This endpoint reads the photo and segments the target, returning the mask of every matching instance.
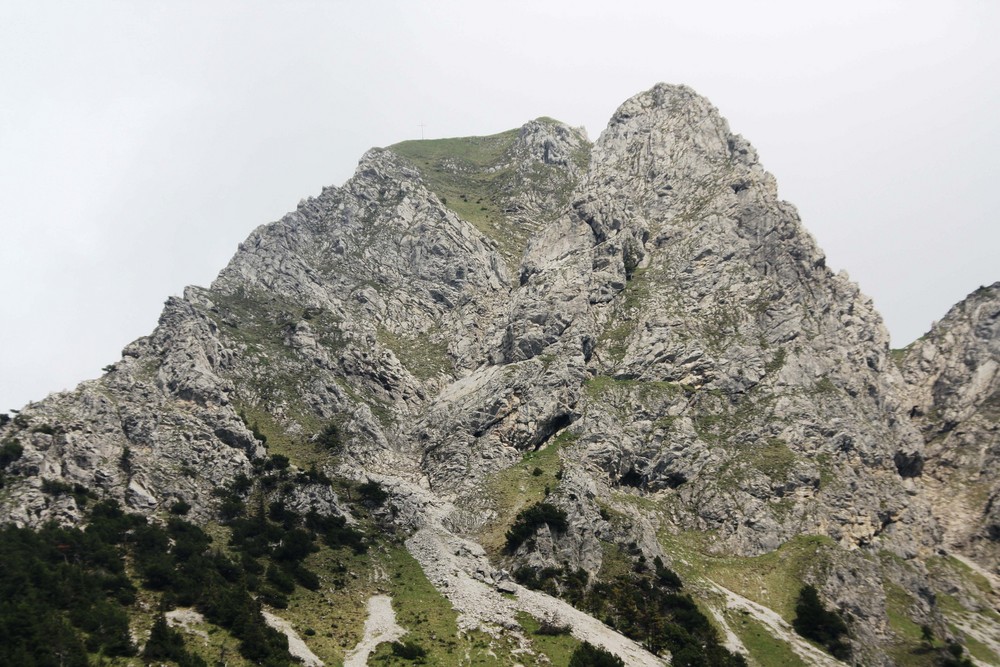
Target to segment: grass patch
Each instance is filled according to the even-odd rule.
[[[921,626],[913,621],[909,616],[908,612],[913,602],[913,598],[900,586],[892,582],[886,581],[883,586],[886,596],[886,611],[890,627],[899,638],[908,644],[918,645],[921,639]]]
[[[620,379],[604,375],[598,375],[587,379],[584,385],[585,392],[592,400],[605,399],[610,394],[633,394],[643,401],[653,398],[669,397],[681,393],[683,390],[680,384],[675,382],[634,380],[630,379]]]
[[[775,481],[780,481],[786,479],[794,466],[797,458],[784,441],[777,438],[771,438],[764,445],[751,451],[749,458],[749,463]]]
[[[730,628],[740,639],[750,654],[750,664],[759,667],[805,667],[806,663],[795,653],[786,642],[775,637],[759,622],[748,613],[739,611],[730,610],[725,613]]]
[[[516,194],[529,189],[539,194],[555,196],[557,204],[549,208],[552,217],[558,215],[568,203],[575,181],[567,169],[538,162],[526,163],[512,150],[521,130],[517,128],[489,136],[405,141],[391,146],[390,150],[410,161],[419,171],[424,182],[449,208],[494,242],[506,261],[514,276],[530,237],[539,224],[517,216]],[[576,166],[581,167],[589,163],[589,144],[570,157]],[[542,122],[553,124],[557,122],[550,119],[538,119]]]
[[[602,554],[602,560],[600,569],[597,575],[597,579],[604,581],[611,581],[617,578],[629,575],[633,569],[633,558],[628,554],[616,543],[601,540]]]
[[[689,532],[676,535],[661,534],[660,541],[665,551],[671,556],[674,567],[686,581],[709,579],[724,587],[773,610],[790,623],[795,615],[795,604],[807,573],[825,568],[827,563],[827,551],[836,548],[835,542],[828,537],[803,535],[793,538],[773,552],[755,557],[722,556],[710,553],[711,536],[704,533]]]
[[[903,363],[909,351],[909,346],[896,349],[890,349],[889,354],[891,360],[900,368],[902,368]]]
[[[202,658],[209,665],[214,665],[220,663],[228,665],[239,666],[245,665],[249,666],[254,664],[239,654],[239,641],[224,629],[209,623],[192,623],[185,626],[178,626],[174,627],[183,637],[187,651]],[[144,639],[149,635],[156,614],[151,613],[142,622],[145,629],[140,636]],[[132,665],[150,664],[145,659],[132,658],[125,662],[111,664]],[[159,664],[158,660],[151,664]]]
[[[387,402],[381,399],[369,390],[364,388],[357,388],[351,384],[348,378],[342,378],[338,377],[334,379],[340,387],[347,393],[349,397],[357,403],[364,403],[368,405],[372,413],[383,428],[389,429],[393,427],[395,423],[395,416],[393,410]]]
[[[298,586],[289,598],[288,608],[274,611],[277,615],[290,622],[312,651],[329,664],[339,664],[347,653],[362,639],[364,623],[367,615],[366,603],[373,591],[371,576],[373,568],[373,554],[357,555],[348,549],[333,550],[323,544],[318,552],[308,556],[304,565],[320,576],[321,586],[316,592]],[[305,631],[312,629],[315,634],[310,635]]]
[[[531,641],[532,646],[536,652],[546,657],[551,665],[567,665],[572,654],[581,643],[570,634],[536,634],[541,627],[542,623],[526,612],[517,612],[517,620]]]
[[[965,581],[971,584],[981,593],[985,595],[990,595],[992,591],[992,587],[986,577],[972,569],[969,565],[952,556],[947,556],[942,559],[950,569],[961,577]]]
[[[510,264],[519,260],[527,244],[527,234],[510,225],[501,205],[500,186],[503,179],[510,176],[511,166],[503,164],[505,157],[517,138],[519,128],[489,136],[405,141],[390,147],[392,151],[406,158],[418,168],[425,183],[444,203],[463,219],[471,223],[483,234],[496,242]]]
[[[385,583],[389,590],[398,624],[409,631],[401,640],[415,643],[427,651],[426,664],[435,665],[459,664],[464,648],[458,635],[457,615],[450,603],[429,581],[417,561],[401,546],[395,546],[388,549],[384,565],[389,574],[389,581]],[[382,645],[377,653],[383,664],[412,664],[393,654],[389,645]]]
[[[669,498],[666,496],[640,495],[636,492],[629,489],[620,488],[611,490],[613,501],[624,503],[633,506],[641,512],[656,515],[661,515],[664,509],[663,503]]]
[[[636,329],[641,308],[648,302],[651,292],[652,285],[648,278],[646,269],[636,269],[623,289],[616,298],[614,313],[612,318],[599,337],[598,348],[607,351],[613,361],[620,362],[624,359],[627,353],[629,341]]]
[[[442,375],[449,375],[453,370],[453,366],[447,350],[447,343],[441,340],[435,340],[432,332],[423,332],[412,336],[396,334],[379,326],[377,334],[378,342],[388,347],[413,376],[421,380],[427,380]]]
[[[540,449],[526,453],[520,462],[491,476],[485,483],[486,495],[491,498],[498,514],[497,518],[484,526],[480,536],[480,542],[492,557],[502,554],[506,540],[506,533],[518,513],[524,509],[543,500],[559,483],[562,465],[559,454],[560,450],[576,441],[577,435],[564,431],[552,438]],[[536,470],[542,471],[536,475]]]
[[[319,449],[303,435],[291,435],[269,412],[255,405],[243,403],[236,403],[237,410],[247,425],[261,435],[266,437],[265,445],[269,455],[277,454],[287,457],[292,464],[304,470],[314,464],[319,465],[330,458],[329,453]],[[311,432],[319,432],[319,420],[310,420]]]
[[[613,408],[620,419],[626,423],[641,417],[656,419],[659,425],[668,427],[674,418],[664,415],[670,402],[676,396],[684,391],[683,386],[675,382],[620,379],[605,375],[596,375],[585,380],[583,390],[589,402]]]
[[[984,664],[991,665],[1000,665],[1000,657],[987,646],[967,633],[962,633],[967,651],[972,657]]]

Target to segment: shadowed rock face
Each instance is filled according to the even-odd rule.
[[[413,142],[367,152],[349,182],[301,202],[294,212],[253,232],[209,289],[192,287],[167,302],[155,332],[131,344],[104,377],[26,407],[0,434],[24,452],[8,466],[1,518],[21,524],[80,520],[81,509],[72,495],[46,492],[44,480],[78,484],[148,514],[184,500],[197,520],[210,520],[218,510],[212,490],[245,473],[269,448],[316,454],[316,435],[334,424],[342,448],[318,460],[329,474],[381,480],[394,494],[396,520],[404,529],[438,524],[476,541],[511,567],[581,567],[596,576],[607,569],[609,545],[621,545],[648,560],[674,558],[667,536],[704,535],[706,552],[750,558],[807,535],[824,537],[822,556],[797,573],[855,619],[858,650],[874,664],[891,664],[878,647],[887,645],[885,581],[912,594],[916,622],[937,618],[923,591],[923,558],[945,543],[994,564],[1000,525],[997,495],[998,285],[972,295],[907,352],[902,374],[889,357],[888,336],[870,300],[843,274],[835,275],[747,141],[734,133],[712,104],[686,87],[661,84],[624,102],[594,145],[580,131],[546,118],[495,136]],[[543,528],[512,555],[500,555],[503,534],[519,510],[543,498],[568,513],[565,532]],[[337,496],[318,487],[296,506],[338,513]],[[552,463],[535,482],[523,456],[536,451]],[[960,513],[941,512],[945,497],[964,487]],[[879,561],[876,554],[890,554],[908,565]]]
[[[913,423],[920,428],[926,441],[924,472],[926,486],[936,514],[945,531],[945,543],[998,568],[1000,564],[1000,282],[987,287],[981,287],[955,306],[921,338],[906,349],[902,367],[909,391],[909,413]]]

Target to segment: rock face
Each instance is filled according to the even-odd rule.
[[[866,664],[893,664],[889,649],[905,639],[895,620],[946,627],[928,580],[927,559],[945,544],[995,567],[998,535],[998,285],[972,296],[907,353],[902,374],[890,356],[887,334],[871,302],[843,275],[835,275],[747,141],[733,132],[712,104],[686,87],[661,84],[624,102],[593,146],[582,132],[546,118],[492,137],[410,142],[365,153],[352,180],[300,203],[296,211],[253,232],[209,289],[193,288],[167,302],[156,331],[130,345],[104,377],[27,407],[0,431],[5,446],[6,488],[0,499],[3,520],[24,524],[81,519],[79,489],[117,498],[135,511],[154,515],[183,500],[200,521],[217,516],[215,488],[252,471],[264,452],[287,454],[295,466],[318,461],[326,472],[354,479],[376,478],[392,491],[394,522],[422,536],[411,549],[426,568],[452,544],[481,543],[465,574],[435,579],[505,581],[493,568],[582,569],[595,579],[611,575],[620,556],[675,564],[716,605],[720,589],[744,608],[791,605],[762,586],[752,592],[723,589],[696,561],[726,556],[742,568],[777,553],[810,553],[781,580],[786,588],[812,582],[852,620],[856,657]],[[544,526],[512,553],[503,551],[504,534],[520,511],[542,500],[567,513],[565,530]],[[320,485],[296,506],[340,513],[337,496]],[[966,487],[959,513],[940,512],[944,497]],[[621,654],[656,659],[618,637]],[[496,609],[514,609],[500,599],[478,623],[495,624]],[[782,620],[770,611],[765,626],[778,628]],[[473,617],[481,604],[455,605]],[[333,453],[315,453],[332,437]]]
[[[981,287],[955,306],[924,336],[907,348],[902,359],[902,367],[909,391],[909,414],[914,423],[920,427],[926,441],[923,470],[926,487],[945,535],[946,544],[981,560],[995,570],[1000,570],[1000,282],[987,287]]]

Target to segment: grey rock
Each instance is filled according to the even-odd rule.
[[[920,474],[936,515],[945,532],[944,541],[947,546],[975,558],[990,568],[1000,572],[1000,406],[1000,282],[987,287],[981,287],[955,306],[923,336],[906,349],[902,358],[902,368],[909,392],[909,417],[921,429],[927,445],[921,456],[903,460],[909,469]]]

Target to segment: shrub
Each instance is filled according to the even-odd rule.
[[[560,625],[552,621],[544,620],[534,634],[546,636],[554,636],[569,635],[571,632],[571,627],[568,625]]]
[[[539,527],[546,525],[558,532],[564,532],[568,527],[567,516],[566,512],[551,504],[542,502],[525,509],[518,514],[513,524],[506,534],[506,547],[509,552],[514,552],[526,541],[534,535]]]
[[[288,457],[278,454],[273,454],[269,459],[265,465],[265,470],[286,470],[290,464]]]
[[[295,583],[293,577],[288,573],[282,569],[272,564],[267,567],[266,575],[267,581],[273,585],[275,589],[281,593],[289,594],[295,591]]]
[[[119,468],[128,474],[131,474],[132,470],[132,454],[129,447],[125,446],[122,451],[119,461]]]
[[[347,525],[345,517],[337,516],[326,516],[320,515],[313,511],[306,515],[306,526],[320,534],[326,544],[332,548],[349,547],[357,554],[361,554],[367,552],[367,546],[364,542],[363,534]]]
[[[969,657],[964,655],[964,648],[959,644],[953,640],[949,640],[944,648],[940,650],[936,665],[940,667],[974,667],[974,664]]]
[[[682,587],[682,583],[679,577],[675,572],[664,566],[661,558],[658,555],[654,560],[654,564],[657,580],[663,586],[678,590]]]
[[[842,659],[850,657],[850,647],[845,640],[848,635],[847,626],[838,612],[828,610],[824,607],[819,599],[817,589],[810,583],[801,589],[795,608],[796,616],[792,624],[797,633],[822,645],[835,657]]]
[[[60,480],[43,479],[41,485],[41,489],[43,493],[56,496],[65,495],[73,493],[74,489],[73,485],[67,483]]]
[[[11,463],[19,459],[23,453],[23,446],[16,440],[5,440],[0,448],[0,470],[4,469]]]
[[[588,642],[582,642],[573,653],[569,662],[569,667],[624,667],[625,663],[622,659],[602,648],[593,645]]]
[[[393,654],[397,657],[407,660],[422,660],[426,655],[426,650],[416,642],[410,641],[404,642],[393,642],[391,646]]]
[[[359,486],[358,491],[363,501],[377,507],[382,505],[388,498],[388,493],[384,491],[380,483],[376,481],[369,481]]]
[[[246,508],[244,502],[238,499],[225,499],[220,506],[219,513],[223,522],[229,522],[237,518],[243,514]]]
[[[182,500],[172,504],[169,511],[173,514],[180,516],[186,515],[193,508],[190,504]]]
[[[343,440],[338,425],[334,422],[330,422],[316,437],[316,442],[322,447],[336,453],[342,452],[343,447]]]
[[[259,441],[266,446],[267,440],[267,436],[259,428],[259,424],[255,421],[249,425],[249,427],[254,438]]]

